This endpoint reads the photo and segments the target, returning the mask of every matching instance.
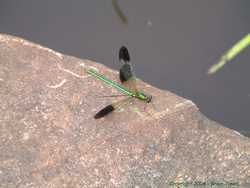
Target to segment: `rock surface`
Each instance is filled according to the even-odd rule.
[[[101,98],[100,96],[120,93],[87,74],[85,70],[91,67],[97,69],[111,79],[117,81],[117,72],[109,69],[100,64],[64,55],[49,49],[16,37],[0,34],[0,188],[16,188],[47,187],[59,188],[120,187],[134,187],[138,188],[155,187],[174,187],[186,185],[201,187],[208,187],[213,183],[215,188],[227,185],[239,187],[250,183],[250,139],[241,135],[235,131],[224,127],[202,115],[192,102],[167,91],[163,91],[139,81],[139,85],[148,93],[153,94],[153,104],[146,104],[135,99],[132,104],[121,109],[102,119],[96,120],[93,117],[96,112],[117,98]]]

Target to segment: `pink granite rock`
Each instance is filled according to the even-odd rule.
[[[250,140],[235,131],[224,127],[202,115],[194,103],[167,91],[160,90],[138,80],[140,87],[144,88],[145,92],[153,94],[153,103],[146,104],[135,99],[132,105],[126,106],[102,119],[96,120],[93,117],[97,111],[114,100],[120,99],[98,97],[104,95],[119,94],[119,92],[85,73],[85,70],[91,67],[113,80],[118,81],[117,71],[113,71],[102,65],[88,60],[83,60],[61,54],[52,50],[16,37],[0,34],[0,187],[59,187],[85,188],[94,187],[174,187],[182,185],[208,185],[223,183],[223,185],[245,185],[250,182]]]

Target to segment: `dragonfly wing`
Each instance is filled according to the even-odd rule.
[[[137,85],[136,82],[136,78],[133,72],[133,70],[132,66],[130,62],[130,58],[129,53],[126,47],[122,46],[120,49],[119,54],[119,60],[124,63],[120,69],[120,72],[119,77],[121,82],[123,86],[135,94],[138,93]]]
[[[96,119],[102,118],[103,117],[109,114],[114,111],[114,110],[126,105],[129,104],[133,97],[129,97],[124,99],[123,99],[112,104],[108,105],[102,109],[97,113],[96,114],[94,117]]]
[[[107,115],[113,111],[114,111],[115,108],[114,108],[112,104],[110,105],[109,105],[105,107],[97,113],[94,117],[96,119],[102,118],[103,117]]]
[[[122,46],[119,51],[119,60],[121,61],[122,60],[126,62],[129,62],[130,60],[130,56],[128,50],[125,46]]]

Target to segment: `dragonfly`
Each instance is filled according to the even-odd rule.
[[[125,46],[122,46],[119,51],[119,60],[122,64],[122,65],[119,72],[119,77],[121,84],[120,84],[109,79],[103,75],[99,74],[96,70],[92,69],[88,69],[86,72],[91,75],[97,79],[102,81],[108,85],[116,89],[122,93],[123,95],[121,96],[129,96],[126,98],[113,103],[106,106],[98,112],[96,114],[93,118],[98,119],[104,117],[114,111],[114,110],[119,108],[129,103],[131,98],[136,98],[149,104],[152,100],[152,95],[147,94],[142,91],[138,90],[137,87],[136,79],[132,66],[130,62],[130,56],[128,50]]]

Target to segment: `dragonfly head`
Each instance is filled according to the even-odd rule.
[[[139,93],[135,96],[141,100],[146,101],[148,103],[150,103],[152,100],[152,96],[150,95],[148,95],[142,92]]]

